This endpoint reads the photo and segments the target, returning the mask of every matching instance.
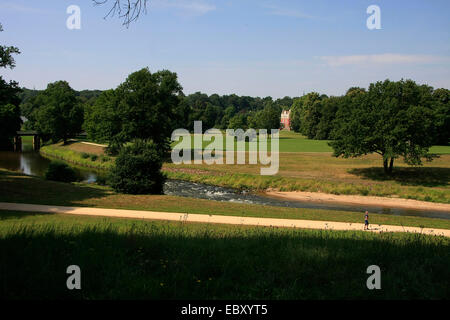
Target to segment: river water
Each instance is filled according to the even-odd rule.
[[[165,183],[164,190],[165,195],[171,195],[228,202],[254,204],[282,207],[322,209],[362,212],[366,210],[372,213],[376,213],[405,216],[417,216],[450,219],[450,212],[437,211],[431,210],[421,210],[394,208],[390,208],[379,206],[367,206],[347,204],[338,204],[304,201],[289,201],[244,191],[238,191],[234,189],[189,182],[177,180],[169,180]],[[21,172],[28,175],[40,176],[43,177],[51,160],[42,157],[39,153],[33,151],[30,144],[23,143],[23,152],[6,152],[0,151],[0,167],[8,170]],[[86,169],[74,168],[79,179],[89,183],[95,182],[100,173],[90,169]]]

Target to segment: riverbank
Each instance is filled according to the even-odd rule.
[[[72,164],[93,169],[105,171],[109,170],[112,166],[114,162],[114,158],[106,155],[104,151],[106,149],[99,145],[87,144],[75,141],[70,141],[65,145],[60,143],[44,146],[40,149],[40,154],[46,158],[62,160]]]
[[[447,212],[450,216],[450,204],[433,203],[429,202],[407,199],[366,196],[348,195],[337,195],[314,192],[284,192],[268,190],[264,193],[268,196],[293,201],[305,201],[325,203],[355,204],[359,205],[378,206],[389,208],[400,208],[421,210],[433,210]]]
[[[49,181],[39,178],[0,169],[0,202],[7,202],[65,206],[75,206],[101,208],[169,212],[177,212],[197,214],[270,218],[283,219],[293,219],[344,222],[351,223],[361,223],[363,219],[362,213],[358,212],[318,209],[306,209],[245,204],[198,199],[184,197],[161,195],[133,195],[117,194],[107,187],[89,184],[77,183],[64,183]],[[412,216],[401,216],[382,214],[370,214],[370,223],[374,225],[379,224],[383,225],[406,226],[424,228],[450,229],[450,220],[434,218],[428,218]]]

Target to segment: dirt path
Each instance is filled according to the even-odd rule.
[[[354,204],[372,206],[382,206],[398,208],[413,209],[434,210],[448,212],[450,215],[450,204],[436,203],[408,199],[368,196],[348,195],[339,195],[311,192],[289,192],[269,191],[265,193],[269,196],[290,200],[305,201],[328,203]]]
[[[206,223],[241,225],[261,226],[284,227],[314,229],[339,230],[363,230],[363,224],[355,223],[334,222],[290,219],[282,219],[247,217],[195,214],[160,212],[96,208],[72,207],[60,206],[40,205],[13,203],[6,203],[0,202],[0,210],[20,211],[29,212],[55,213],[79,215],[113,217],[139,219],[178,221]],[[410,227],[395,226],[387,225],[371,225],[370,231],[375,232],[400,232],[421,233],[431,235],[442,235],[450,238],[450,230]]]

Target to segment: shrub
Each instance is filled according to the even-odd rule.
[[[49,165],[49,166],[45,174],[45,178],[46,180],[50,180],[64,182],[72,182],[77,180],[76,174],[73,168],[70,167],[65,163],[57,161],[52,161]]]
[[[92,161],[96,161],[98,157],[96,154],[92,154],[90,157]]]
[[[109,181],[112,188],[117,192],[133,194],[162,194],[165,177],[161,172],[162,162],[162,155],[159,148],[151,141],[135,140],[132,144],[125,146],[121,149],[110,174]]]
[[[87,153],[83,152],[81,155],[82,158],[85,159],[89,158],[91,156]]]
[[[96,181],[97,184],[100,185],[105,186],[107,183],[107,177],[106,177],[102,175],[98,175]]]
[[[102,154],[101,158],[100,156],[101,162],[106,162],[110,161],[111,158],[107,156],[103,156]]]

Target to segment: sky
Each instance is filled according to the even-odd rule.
[[[295,1],[237,0],[148,0],[147,11],[126,29],[117,16],[104,18],[113,1],[101,6],[94,6],[92,0],[0,0],[0,21],[4,30],[0,35],[0,44],[17,46],[22,54],[15,56],[17,68],[0,70],[1,77],[18,81],[21,87],[44,89],[50,81],[65,80],[76,90],[116,88],[131,73],[147,66],[152,72],[164,69],[176,72],[185,94],[196,92],[242,95],[279,98],[286,96],[298,96],[314,91],[329,95],[342,95],[351,86],[367,87],[370,83],[387,79],[394,80],[409,79],[438,88],[450,88],[450,0],[299,0]],[[370,30],[367,26],[367,9],[371,4],[380,7],[381,29]],[[66,9],[73,4],[80,7],[81,29],[67,29],[66,22],[70,15]]]

